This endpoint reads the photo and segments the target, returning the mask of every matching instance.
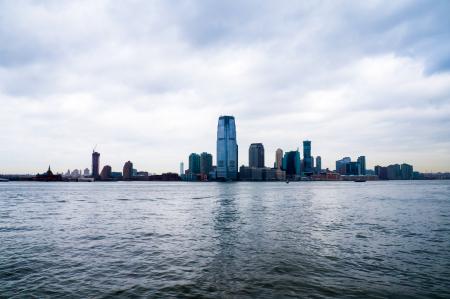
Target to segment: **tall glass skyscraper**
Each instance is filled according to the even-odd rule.
[[[236,180],[238,171],[238,147],[236,137],[236,131],[235,120],[233,116],[220,116],[219,118],[217,130],[217,179],[228,180]]]
[[[98,179],[100,177],[99,174],[99,163],[100,153],[93,151],[92,156],[92,176],[94,179]]]

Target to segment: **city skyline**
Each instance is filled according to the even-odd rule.
[[[149,3],[138,1],[128,4],[108,1],[94,2],[15,2],[1,1],[0,6],[0,116],[3,126],[0,142],[0,173],[40,173],[51,164],[54,172],[90,168],[91,162],[88,154],[96,143],[102,159],[115,170],[122,169],[124,162],[130,160],[139,168],[156,173],[179,172],[179,162],[188,163],[186,154],[208,152],[216,159],[216,127],[218,115],[233,115],[238,121],[239,165],[248,165],[248,147],[253,143],[264,143],[266,165],[273,165],[277,148],[289,151],[301,148],[303,140],[313,140],[315,154],[322,156],[322,168],[334,168],[335,161],[347,156],[356,158],[363,153],[367,158],[366,168],[405,162],[422,172],[450,171],[450,65],[448,61],[450,22],[447,15],[450,8],[449,1],[359,2],[287,3],[247,2],[241,4],[180,2],[177,6],[165,1]]]

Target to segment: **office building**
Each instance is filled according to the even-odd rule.
[[[322,168],[320,167],[322,167],[321,160],[321,156],[317,156],[316,159],[316,173],[319,174],[320,174]]]
[[[83,172],[83,176],[89,176],[90,174],[89,169],[87,168],[85,168]]]
[[[200,156],[200,173],[205,175],[208,176],[212,169],[213,159],[212,154],[206,152],[202,152]]]
[[[413,173],[414,175],[413,166],[405,163],[402,163],[400,169],[401,175],[401,179],[405,180],[409,180],[413,179]]]
[[[377,177],[381,180],[387,180],[388,178],[387,171],[387,167],[383,167],[378,165],[374,167],[374,172]]]
[[[303,141],[303,173],[308,176],[313,174],[313,159],[311,155],[311,141],[307,140],[305,141]]]
[[[357,160],[358,164],[359,162],[360,169],[359,174],[362,175],[366,175],[366,160],[365,156],[359,156]]]
[[[358,162],[350,162],[345,164],[345,175],[360,175],[360,163]]]
[[[351,162],[351,158],[349,157],[344,157],[343,159],[336,161],[336,172],[342,175],[345,175],[346,173],[346,164]]]
[[[275,168],[280,170],[282,166],[283,154],[283,150],[279,148],[276,151],[275,160],[275,164],[274,166]]]
[[[93,151],[92,156],[92,176],[94,179],[98,179],[99,177],[99,163],[100,153]]]
[[[401,169],[399,164],[395,164],[393,165],[389,165],[387,168],[387,178],[390,180],[396,180],[401,179]]]
[[[133,163],[130,161],[128,161],[124,164],[123,169],[123,180],[131,180],[133,177]]]
[[[184,163],[182,162],[180,162],[180,169],[179,174],[181,177],[184,173]]]
[[[195,153],[191,153],[189,156],[189,171],[190,173],[195,175],[200,174],[200,155],[199,155]]]
[[[233,116],[220,116],[218,121],[217,132],[217,153],[216,157],[217,161],[217,179],[222,180],[236,180],[238,172],[238,148],[236,136],[236,129],[235,120]]]
[[[100,174],[101,181],[102,180],[107,180],[111,178],[112,169],[111,166],[107,165],[105,165],[102,170]]]
[[[286,173],[286,178],[292,179],[296,179],[300,177],[301,173],[301,165],[300,154],[298,150],[296,151],[290,151],[285,153],[284,156],[282,164],[282,169],[287,172]]]
[[[265,167],[264,156],[264,147],[262,143],[252,143],[249,148],[249,167],[252,167],[261,168]]]

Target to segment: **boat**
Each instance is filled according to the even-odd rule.
[[[9,179],[0,178],[0,182],[9,182]]]
[[[80,177],[79,179],[78,177],[78,182],[94,182],[94,178],[90,177]]]
[[[366,180],[362,178],[358,178],[360,179],[355,179],[354,182],[366,182]]]

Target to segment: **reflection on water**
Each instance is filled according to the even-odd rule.
[[[370,182],[359,184],[342,182],[268,183],[165,183],[131,182],[82,184],[74,183],[7,183],[0,185],[0,295],[7,297],[131,297],[138,296],[161,297],[260,297],[269,298],[292,297],[355,297],[372,298],[405,296],[412,297],[450,297],[450,183],[443,181],[429,182]]]

